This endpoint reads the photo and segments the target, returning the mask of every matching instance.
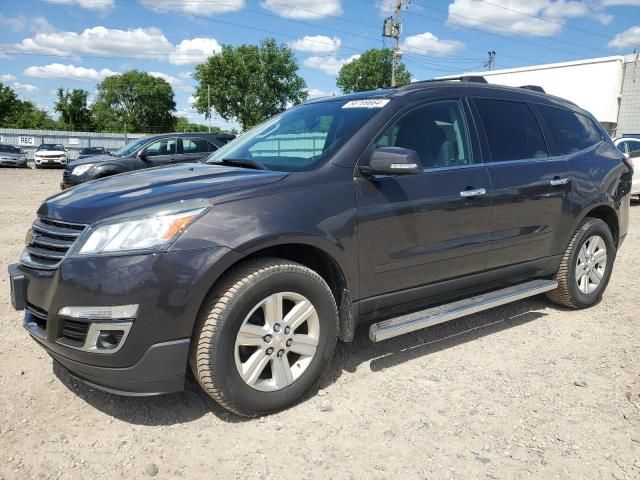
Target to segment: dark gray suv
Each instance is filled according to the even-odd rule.
[[[234,138],[234,136],[203,133],[170,133],[144,137],[112,153],[107,153],[83,157],[67,164],[64,171],[60,188],[65,189],[85,182],[121,173],[153,167],[166,166],[173,164],[195,162],[201,160]]]
[[[24,325],[35,341],[74,375],[99,389],[129,395],[150,395],[183,390],[188,367],[207,394],[233,412],[251,416],[267,414],[292,405],[313,389],[332,357],[337,339],[351,342],[357,325],[370,322],[369,336],[375,342],[544,292],[552,301],[570,308],[587,308],[600,300],[610,279],[617,252],[627,234],[632,167],[590,114],[570,102],[529,89],[490,85],[476,81],[420,82],[397,88],[310,101],[274,117],[215,152],[205,162],[130,173],[79,186],[47,199],[39,209],[19,263],[10,267],[13,305],[25,310]]]

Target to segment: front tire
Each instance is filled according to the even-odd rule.
[[[547,293],[547,297],[555,303],[572,308],[578,309],[587,308],[599,302],[609,282],[616,254],[616,247],[611,231],[606,223],[599,219],[588,217],[581,223],[571,239],[555,277],[559,285],[557,289]]]
[[[314,271],[297,263],[278,259],[258,259],[241,264],[228,273],[212,291],[200,310],[191,350],[190,365],[195,377],[206,393],[226,409],[243,416],[256,416],[270,414],[293,405],[315,386],[326,366],[330,363],[336,344],[338,315],[334,297],[326,282]]]

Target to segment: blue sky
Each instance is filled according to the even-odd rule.
[[[190,108],[190,99],[194,84],[190,76],[196,65],[223,44],[256,43],[269,36],[288,44],[295,50],[303,76],[312,95],[336,93],[335,78],[339,67],[369,48],[390,46],[381,36],[381,24],[394,0],[29,0],[2,0],[0,19],[0,82],[15,88],[21,96],[51,111],[57,88],[84,88],[93,93],[98,82],[107,75],[135,68],[163,77],[174,86],[179,114],[201,123],[205,120]],[[404,61],[415,80],[481,69],[489,50],[497,51],[497,69],[629,53],[640,46],[640,0],[413,0],[402,12]],[[214,117],[214,124],[226,125],[221,119]]]

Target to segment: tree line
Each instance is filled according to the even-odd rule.
[[[46,111],[30,101],[20,99],[13,89],[0,83],[0,127],[12,128],[110,132],[148,133],[176,131],[207,131],[208,126],[189,122],[188,118],[176,116],[175,94],[171,85],[165,80],[137,70],[133,70],[108,77],[97,85],[94,101],[90,103],[88,90],[58,88],[54,109],[60,116],[54,120]],[[306,81],[298,74],[299,67],[293,51],[285,44],[279,44],[273,39],[266,39],[258,45],[223,46],[220,53],[210,55],[205,62],[196,66],[193,76],[197,83],[194,94],[194,109],[208,118],[211,113],[209,107],[225,120],[236,120],[244,131],[290,107],[306,100],[308,96]],[[389,87],[391,82],[391,51],[386,49],[371,49],[341,68],[336,81],[337,87],[346,93]],[[411,76],[404,65],[400,63],[397,75],[398,84],[409,83]],[[221,129],[212,126],[212,131],[219,133]]]

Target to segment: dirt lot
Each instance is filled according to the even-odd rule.
[[[0,325],[3,339],[0,356],[0,478],[141,478],[154,475],[158,478],[503,478],[640,478],[640,247],[640,205],[632,206],[632,229],[618,257],[613,279],[601,304],[587,311],[567,311],[535,298],[373,346],[361,328],[353,345],[339,344],[334,363],[322,381],[321,390],[300,405],[278,415],[249,421],[226,413],[191,384],[184,393],[152,398],[123,398],[96,391],[73,380],[31,340],[21,326],[21,315],[10,308],[6,265],[18,259],[25,233],[42,198],[56,191],[61,171],[0,170]]]

